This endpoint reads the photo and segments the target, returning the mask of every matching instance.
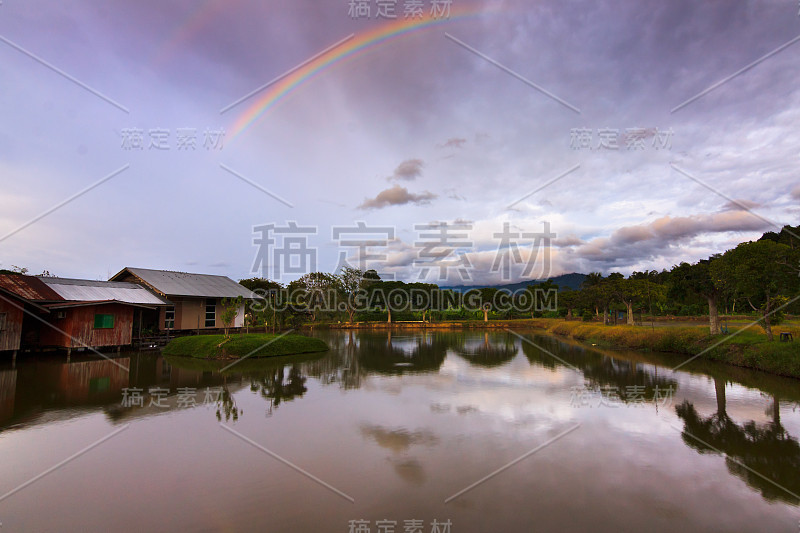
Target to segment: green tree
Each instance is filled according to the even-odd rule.
[[[477,305],[483,314],[483,318],[484,322],[488,322],[488,313],[495,310],[495,299],[498,292],[498,288],[486,287],[483,288],[475,288],[471,289],[464,294],[465,302],[468,302],[473,309]]]
[[[367,289],[369,301],[379,308],[387,311],[387,322],[392,323],[392,312],[405,311],[409,306],[409,291],[407,285],[401,281],[379,281],[371,283]]]
[[[407,284],[410,299],[409,303],[410,307],[413,311],[422,313],[422,320],[424,323],[429,312],[437,302],[439,288],[437,284],[423,283],[411,283]]]
[[[358,291],[364,287],[364,272],[358,269],[345,266],[342,268],[341,272],[338,276],[338,287],[342,294],[342,301],[348,314],[348,322],[352,324],[354,315],[356,311],[355,300]]]
[[[800,284],[800,279],[797,274],[798,250],[793,250],[790,246],[767,239],[754,242],[742,243],[711,261],[710,270],[716,286],[722,290],[736,291],[747,304],[761,316],[760,324],[764,330],[769,340],[773,340],[772,326],[780,321],[782,307],[789,298],[797,294]]]
[[[609,305],[614,297],[614,287],[620,280],[624,280],[624,276],[619,273],[611,273],[607,278],[603,278],[602,273],[596,272],[588,275],[582,286],[583,299],[586,305],[595,309],[595,315],[599,317],[599,310],[602,309],[603,315],[603,324],[608,324]]]
[[[800,250],[800,225],[793,227],[786,224],[779,233],[771,232],[767,232],[763,234],[759,241],[768,240],[789,246],[792,250]]]
[[[714,283],[710,268],[711,262],[719,256],[715,255],[711,259],[702,260],[695,264],[683,263],[672,268],[671,273],[668,294],[671,299],[685,300],[690,293],[706,299],[709,310],[709,326],[711,335],[717,335],[721,334],[718,307],[721,292],[719,286]]]
[[[248,313],[246,313],[245,320],[250,320],[249,324],[264,324],[265,330],[269,328],[271,323],[274,332],[279,322],[283,323],[286,317],[284,316],[286,309],[278,305],[279,293],[285,288],[281,283],[264,278],[253,277],[251,278],[239,280],[239,284],[258,295],[260,298],[250,303]]]
[[[543,313],[539,303],[544,295],[549,294],[550,291],[555,290],[557,295],[559,287],[551,278],[545,281],[540,283],[527,285],[526,290],[530,292],[531,300],[531,317],[534,318],[541,317]]]
[[[261,278],[253,277],[254,278],[243,279],[239,281],[239,284],[251,291],[258,293],[263,292],[265,293],[271,290],[279,290],[283,288],[283,284],[265,278]]]
[[[599,317],[599,305],[597,296],[599,296],[599,287],[604,283],[604,278],[601,272],[591,272],[585,278],[581,286],[581,290],[586,290],[585,295],[589,304],[595,307],[595,315]]]
[[[581,297],[580,291],[571,290],[570,288],[566,287],[558,291],[558,301],[559,307],[566,309],[565,318],[568,319],[573,318],[573,310],[579,306]]]
[[[615,278],[612,282],[612,292],[614,296],[625,305],[627,313],[627,325],[634,325],[634,307],[646,302],[662,298],[664,293],[664,287],[640,277],[636,278],[629,277],[628,279]]]
[[[335,311],[337,307],[337,297],[341,292],[337,276],[328,273],[318,272],[312,272],[305,275],[289,284],[288,289],[292,301],[299,301],[303,302],[307,311],[311,313],[311,320],[315,321],[323,311]]]
[[[226,338],[229,338],[229,330],[238,314],[243,301],[242,295],[235,298],[223,298],[221,301],[222,310],[220,316],[224,329],[224,334]]]

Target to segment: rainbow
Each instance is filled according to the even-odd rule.
[[[379,46],[404,36],[412,32],[444,24],[473,15],[485,13],[485,10],[457,8],[454,2],[451,6],[450,18],[435,18],[428,16],[422,19],[396,19],[375,27],[340,44],[332,47],[299,68],[293,70],[257,95],[244,111],[239,114],[232,125],[226,129],[226,139],[231,141],[247,129],[265,113],[293,91],[325,70],[348,59],[352,59],[368,52]]]

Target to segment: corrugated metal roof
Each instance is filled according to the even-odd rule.
[[[127,272],[139,278],[145,283],[160,292],[169,296],[191,296],[200,297],[231,298],[240,296],[257,300],[258,296],[239,284],[227,277],[218,275],[199,274],[127,267],[117,274],[114,278],[122,277]]]
[[[59,295],[60,299],[80,302],[113,300],[124,303],[150,305],[172,305],[169,301],[154,294],[136,283],[102,281],[82,280],[65,278],[39,277],[43,284]]]
[[[18,306],[15,301],[21,302],[24,306],[28,306],[40,311],[47,313],[49,313],[49,309],[48,309],[42,305],[48,305],[46,304],[41,305],[18,295],[15,293],[8,290],[1,286],[0,287],[0,299],[5,301],[11,303],[12,306]],[[13,301],[9,300],[6,296],[12,297]]]
[[[108,304],[122,304],[136,307],[140,307],[150,309],[155,309],[156,307],[152,305],[140,304],[128,302],[123,302],[116,300],[94,300],[90,301],[66,301],[42,304],[45,310],[56,309],[65,309],[78,307],[93,306]]]
[[[29,300],[40,301],[59,301],[64,299],[61,296],[45,284],[41,279],[37,277],[18,274],[2,274],[0,277],[0,287],[21,297]]]

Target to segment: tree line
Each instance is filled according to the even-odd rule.
[[[589,274],[579,291],[559,291],[559,302],[570,316],[574,309],[594,309],[597,316],[602,311],[604,323],[608,323],[608,314],[614,303],[624,305],[628,324],[634,324],[634,309],[647,310],[654,315],[708,315],[710,334],[721,334],[720,309],[726,314],[740,313],[757,315],[768,338],[773,339],[772,327],[784,319],[786,312],[799,313],[800,272],[800,227],[785,226],[779,233],[767,232],[757,241],[745,242],[721,254],[716,254],[695,263],[682,262],[669,270],[642,272],[634,272],[627,278],[618,273],[611,273],[606,277],[597,272]]]
[[[772,340],[772,327],[780,322],[787,312],[800,313],[797,297],[800,291],[800,227],[785,226],[780,232],[767,232],[758,241],[741,243],[735,248],[693,263],[683,262],[668,270],[635,272],[628,276],[614,272],[605,276],[599,272],[589,273],[579,289],[560,288],[551,280],[530,285],[524,289],[513,291],[491,287],[461,291],[442,289],[435,284],[382,280],[375,271],[345,267],[337,274],[318,272],[309,273],[286,285],[263,278],[244,279],[239,283],[263,297],[249,310],[249,320],[275,328],[295,327],[306,321],[378,321],[413,320],[417,321],[546,317],[580,318],[611,323],[611,312],[624,312],[626,324],[635,325],[635,314],[690,316],[708,315],[710,334],[721,334],[720,314],[756,314],[768,338]]]

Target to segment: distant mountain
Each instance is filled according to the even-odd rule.
[[[448,289],[460,292],[465,292],[471,289],[490,288],[494,288],[511,292],[521,289],[525,289],[528,285],[541,283],[547,280],[534,280],[532,281],[525,281],[511,284],[495,285],[448,286],[442,286],[441,289]],[[573,290],[578,290],[587,276],[580,273],[571,273],[551,278],[553,282],[561,289],[569,288]]]

